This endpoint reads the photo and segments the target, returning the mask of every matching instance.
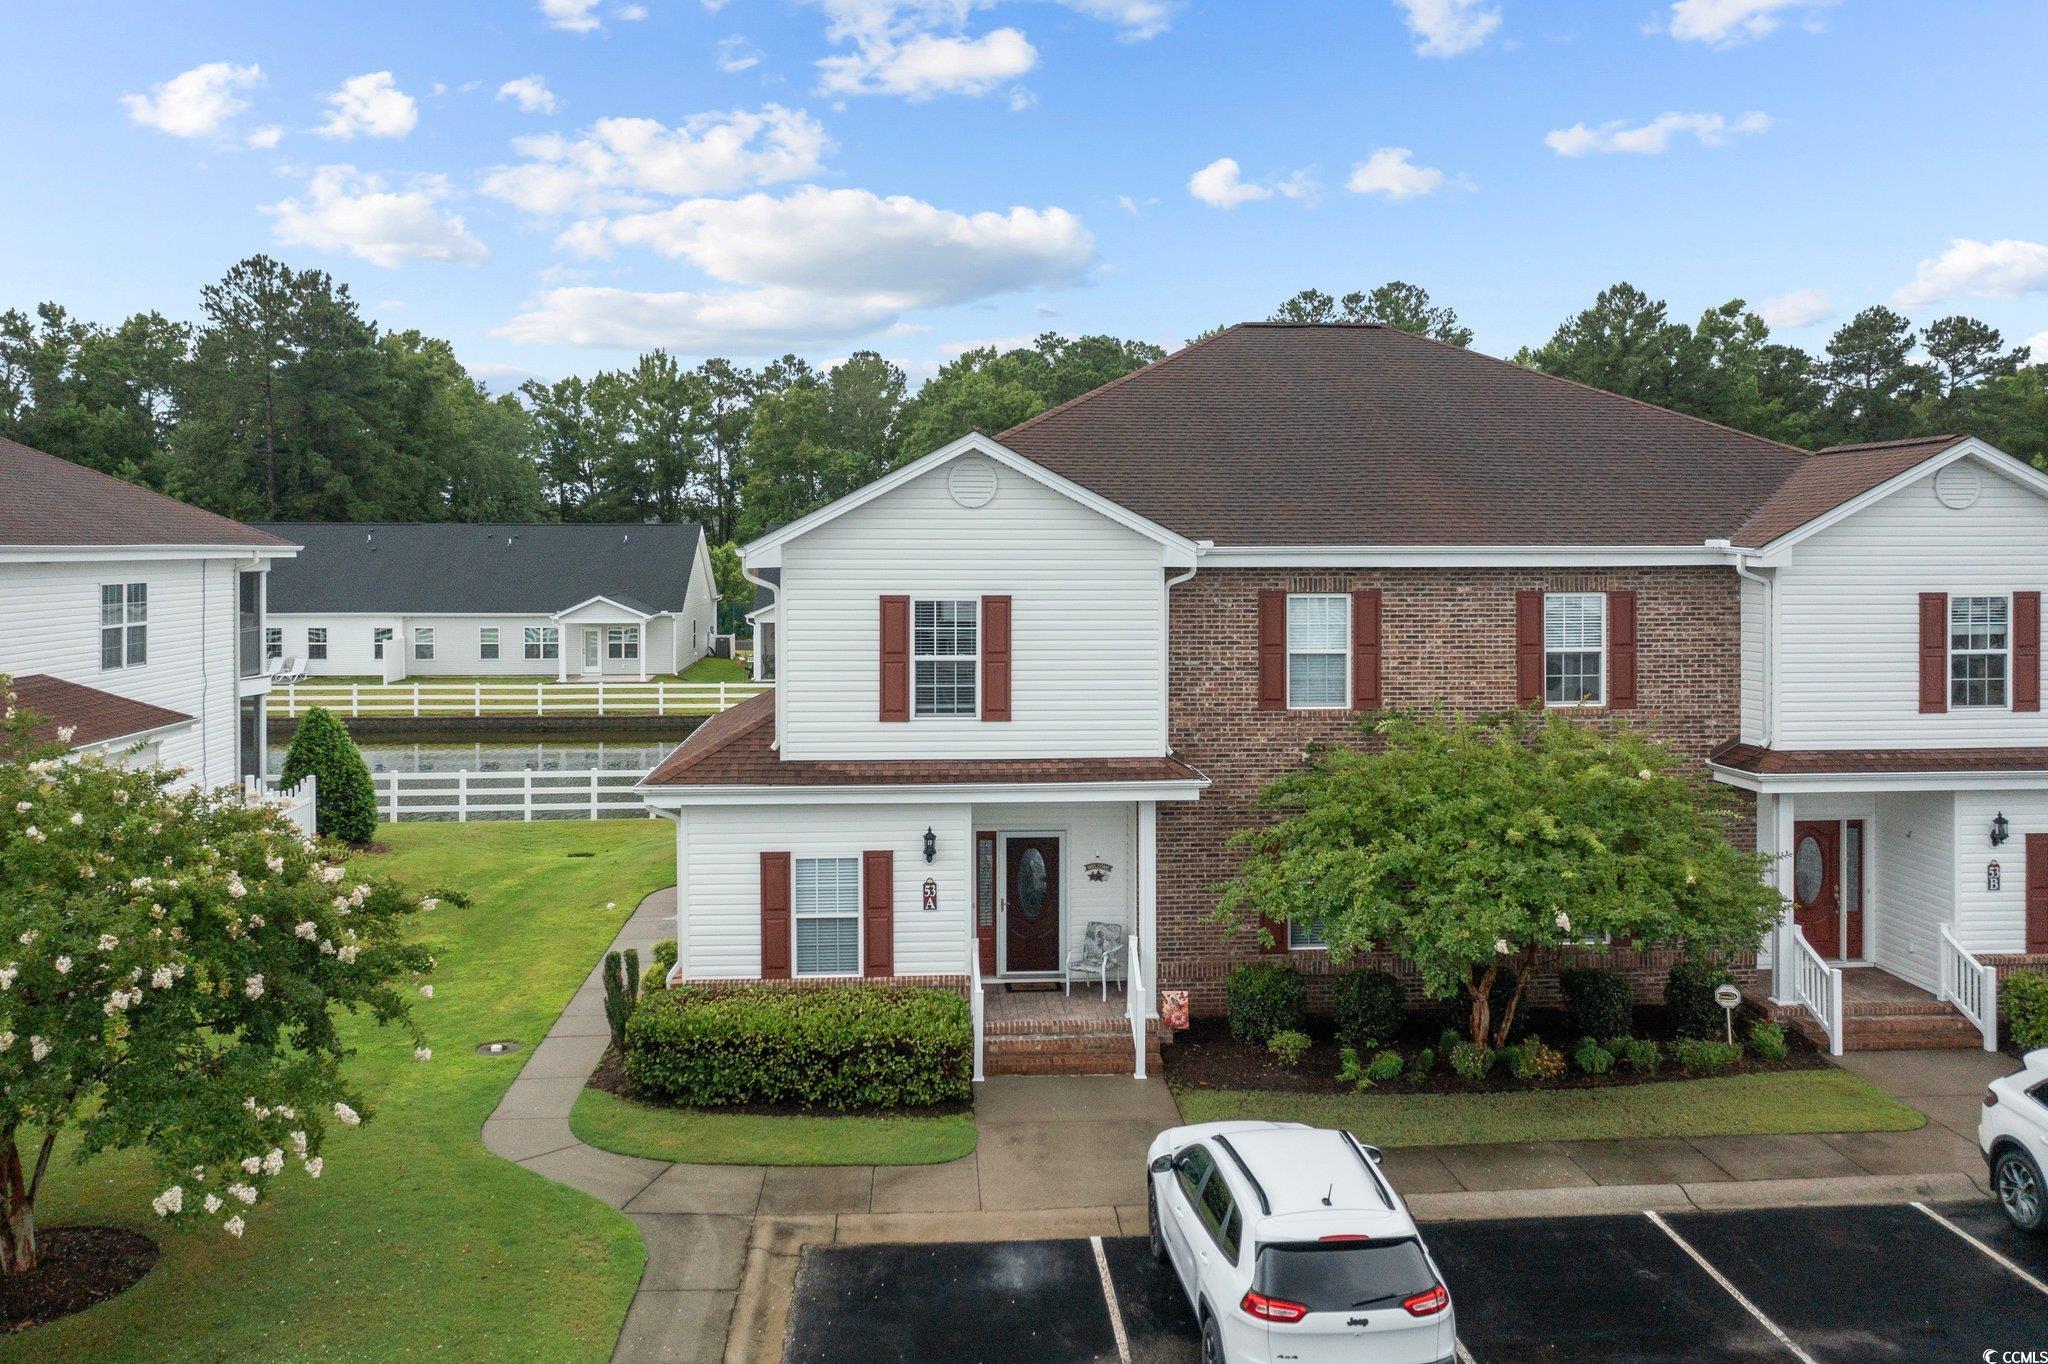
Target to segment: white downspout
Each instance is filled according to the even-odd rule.
[[[776,676],[774,680],[775,736],[770,749],[779,752],[782,737],[785,731],[784,698],[785,692],[783,671],[780,657],[785,639],[785,628],[780,620],[783,615],[780,584],[768,582],[750,570],[743,559],[742,572],[746,580],[772,593],[776,610],[775,644],[776,648]],[[755,647],[757,652],[756,675],[759,669],[759,652],[762,642],[757,632]]]

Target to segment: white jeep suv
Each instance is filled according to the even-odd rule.
[[[1329,1361],[1435,1364],[1455,1358],[1456,1328],[1448,1290],[1408,1212],[1379,1169],[1377,1152],[1346,1133],[1287,1123],[1227,1121],[1172,1128],[1158,1135],[1149,1150],[1148,1211],[1152,1254],[1176,1272],[1201,1324],[1203,1364],[1322,1364]]]
[[[1979,1143],[1989,1166],[1994,1193],[2013,1226],[2028,1233],[2048,1230],[2048,1183],[2044,1183],[2043,1169],[2048,1166],[2048,1049],[2036,1049],[2023,1058],[2023,1070],[1990,1081],[1984,1100],[1980,1120]]]

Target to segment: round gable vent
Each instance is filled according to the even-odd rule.
[[[948,490],[953,500],[964,508],[979,508],[991,502],[997,493],[997,474],[994,465],[986,459],[969,457],[956,460],[948,475]]]
[[[1979,471],[1973,466],[1958,462],[1948,465],[1937,472],[1934,481],[1934,491],[1937,498],[1945,507],[1958,510],[1967,509],[1977,502],[1981,494],[1981,477]]]

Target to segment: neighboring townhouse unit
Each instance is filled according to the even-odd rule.
[[[262,654],[265,577],[297,551],[289,541],[0,437],[0,672],[12,676],[18,704],[42,716],[51,738],[68,731],[73,748],[182,766],[193,781],[212,788],[264,772],[264,701],[269,685]]]
[[[694,524],[280,523],[267,528],[306,546],[302,557],[273,575],[267,650],[274,661],[302,664],[308,675],[399,678],[485,675],[638,679],[681,671],[708,653],[717,627],[715,586],[705,536]]]
[[[1752,987],[1839,1042],[1976,1041],[1977,1030],[1943,999],[1935,941],[1949,931],[1958,973],[2047,948],[2048,734],[2039,720],[2038,589],[2048,581],[2048,478],[1976,441],[1953,439],[1812,454],[1387,328],[1264,324],[1235,327],[1002,434],[966,437],[744,547],[747,574],[768,593],[777,689],[706,724],[646,779],[645,799],[679,818],[679,975],[696,980],[862,977],[1058,981],[1097,923],[1136,950],[1141,1015],[1161,988],[1188,990],[1196,1013],[1220,1011],[1224,976],[1262,948],[1212,918],[1258,791],[1322,742],[1363,743],[1358,717],[1380,707],[1485,713],[1540,704],[1592,723],[1646,723],[1702,772],[1763,795],[1763,820],[1737,835],[1776,855],[1793,912],[1764,948]],[[1090,1017],[1076,997],[987,993],[991,1068],[1075,1068],[1132,1053],[1112,1004]],[[1325,990],[1329,966],[1312,924],[1278,925],[1274,945]],[[1631,972],[1646,997],[1660,985],[1667,954],[1587,948],[1582,956]],[[2000,889],[1985,890],[1992,805],[2011,822]]]

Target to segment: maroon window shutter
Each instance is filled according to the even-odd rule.
[[[1380,589],[1361,589],[1352,592],[1352,683],[1353,709],[1362,711],[1378,709],[1382,703],[1382,598]]]
[[[1009,721],[1012,717],[1011,659],[1012,637],[1012,596],[1002,595],[981,597],[982,704],[981,717],[984,721]]]
[[[1541,590],[1523,589],[1516,593],[1515,639],[1517,704],[1525,705],[1542,702],[1544,695],[1544,594]]]
[[[1258,655],[1258,709],[1270,711],[1287,709],[1286,647],[1287,625],[1286,591],[1278,589],[1261,589],[1258,596],[1257,647]]]
[[[1262,942],[1259,948],[1263,954],[1284,953],[1288,951],[1288,924],[1284,920],[1262,916],[1259,921],[1260,925],[1271,938],[1270,943]]]
[[[1607,619],[1609,654],[1609,706],[1613,708],[1634,708],[1637,704],[1637,594],[1632,591],[1614,591],[1607,594]]]
[[[2041,664],[2040,649],[2041,593],[2037,591],[2020,591],[2013,594],[2013,663],[2012,702],[2014,711],[2035,712],[2041,709]]]
[[[761,978],[766,979],[788,979],[791,975],[792,931],[791,926],[791,855],[787,852],[761,852],[760,858]]]
[[[977,831],[976,836],[976,895],[977,933],[982,970],[985,976],[993,978],[997,972],[994,895],[998,835],[993,831]]]
[[[1919,712],[1924,713],[1945,713],[1948,708],[1948,596],[1944,593],[1920,593],[1919,598]]]
[[[2048,834],[2026,834],[2025,839],[2025,951],[2030,954],[2048,952]]]
[[[893,852],[884,850],[863,852],[863,941],[864,975],[868,977],[888,977],[893,975]]]
[[[880,599],[880,719],[884,722],[907,722],[910,717],[910,600],[908,596],[884,595]]]

